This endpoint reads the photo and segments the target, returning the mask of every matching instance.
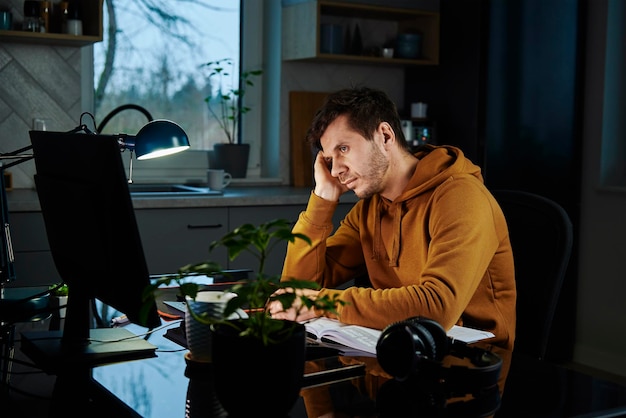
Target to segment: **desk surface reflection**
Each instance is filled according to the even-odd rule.
[[[319,358],[308,361],[306,373],[323,370],[335,370],[327,375],[307,380],[307,387],[302,390],[300,399],[290,413],[289,418],[314,417],[328,412],[329,405],[335,416],[384,417],[444,416],[459,417],[571,417],[626,416],[626,387],[563,367],[513,354],[484,344],[483,348],[492,350],[502,357],[503,364],[497,393],[490,392],[449,399],[445,409],[431,409],[432,405],[442,404],[441,394],[416,389],[415,382],[399,382],[391,378],[380,367],[374,357],[313,356]],[[226,416],[213,396],[210,371],[189,367],[185,357],[186,349],[164,337],[167,326],[149,336],[149,341],[159,347],[156,358],[97,367],[93,371],[93,380],[124,407],[120,410],[126,415],[150,418],[203,417]],[[245,401],[246,382],[242,382],[242,401]],[[139,334],[144,330],[137,327],[130,330]],[[175,321],[168,324],[173,328],[180,325]],[[345,368],[343,373],[337,372],[339,367]]]

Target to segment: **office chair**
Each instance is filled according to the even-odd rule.
[[[0,153],[0,221],[1,225],[0,232],[0,403],[1,405],[8,395],[12,362],[14,354],[14,344],[15,324],[21,322],[37,321],[45,319],[50,315],[48,305],[48,290],[28,288],[9,288],[4,285],[15,280],[14,257],[10,231],[8,209],[8,202],[4,180],[5,169],[32,159],[30,155],[23,153],[30,148],[26,147],[9,153]],[[12,161],[6,165],[4,159]]]
[[[0,405],[7,400],[9,395],[12,363],[14,356],[15,344],[15,324],[22,322],[29,322],[42,321],[51,315],[48,303],[48,297],[49,293],[47,289],[38,293],[31,289],[27,288],[4,288],[0,283]]]
[[[567,213],[558,203],[537,194],[515,190],[493,190],[492,193],[500,205],[507,221],[515,265],[517,296],[517,318],[515,351],[524,353],[540,359],[545,357],[550,336],[550,331],[573,246],[573,225]]]

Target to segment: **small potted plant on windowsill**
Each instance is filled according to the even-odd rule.
[[[254,78],[263,74],[260,69],[241,72],[238,78],[234,77],[233,60],[229,58],[225,58],[216,61],[212,61],[205,64],[209,69],[209,78],[212,91],[204,100],[207,104],[210,115],[216,121],[223,132],[227,141],[214,144],[213,151],[209,153],[209,168],[225,169],[234,178],[246,178],[250,144],[240,142],[238,135],[241,116],[252,110],[242,102],[247,89],[254,86]],[[226,87],[225,82],[230,78],[232,82],[231,87]]]
[[[280,276],[269,276],[264,274],[264,266],[268,255],[279,242],[303,240],[310,244],[310,239],[305,235],[291,232],[291,222],[280,218],[256,226],[246,223],[209,245],[210,251],[218,247],[226,247],[230,261],[234,260],[243,252],[249,252],[257,258],[258,264],[255,278],[239,281],[226,291],[238,295],[227,302],[222,318],[191,312],[194,318],[212,327],[212,360],[215,374],[217,395],[226,410],[235,416],[251,416],[246,413],[253,413],[260,416],[285,416],[298,398],[304,372],[306,331],[304,325],[294,321],[273,319],[266,308],[269,301],[279,301],[286,310],[298,301],[301,306],[325,312],[336,312],[336,307],[345,303],[335,298],[324,297],[313,300],[304,295],[302,291],[320,288],[316,282],[301,280],[280,281]],[[193,275],[207,275],[228,274],[216,263],[210,260],[182,267],[176,277],[165,277],[156,281],[147,289],[147,296],[173,281],[178,284],[180,295],[196,298],[201,286],[193,282]],[[246,392],[246,402],[241,402],[239,389],[243,382],[258,382]],[[247,318],[223,319],[242,309],[247,311]]]

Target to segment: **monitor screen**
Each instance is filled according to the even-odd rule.
[[[30,131],[36,170],[35,181],[52,256],[59,274],[69,289],[67,309],[62,338],[66,347],[89,345],[91,322],[91,302],[96,299],[127,315],[131,322],[151,328],[161,325],[154,302],[144,303],[143,293],[150,280],[120,151],[116,136],[42,131]]]

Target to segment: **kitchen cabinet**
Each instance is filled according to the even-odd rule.
[[[259,224],[272,219],[283,218],[295,222],[300,214],[305,208],[305,204],[285,205],[233,206],[182,208],[135,209],[135,214],[146,261],[150,274],[155,275],[175,273],[184,265],[210,259],[217,262],[225,268],[235,269],[244,268],[254,268],[259,264],[252,255],[245,253],[230,263],[225,248],[216,248],[209,256],[209,244],[243,223]],[[42,214],[38,211],[10,213],[11,230],[15,255],[16,280],[6,286],[11,287],[43,286],[61,281],[50,252]],[[270,255],[266,263],[266,274],[280,274],[286,251],[286,244],[281,243]],[[340,221],[355,203],[352,202],[340,203],[334,215],[334,223],[337,227]],[[119,249],[123,256],[123,248]]]
[[[273,219],[287,219],[295,223],[301,211],[305,210],[305,205],[270,205],[268,206],[252,206],[212,208],[136,210],[137,218],[148,266],[151,274],[172,273],[185,264],[198,262],[209,258],[226,268],[233,269],[248,269],[258,267],[258,261],[252,254],[245,252],[232,262],[228,260],[225,248],[216,248],[209,256],[208,247],[210,243],[244,223],[260,224]],[[271,275],[280,274],[286,252],[286,243],[280,242],[270,254],[265,265],[265,273]],[[337,225],[354,204],[352,203],[340,203],[334,215],[334,224]]]
[[[56,270],[50,251],[43,219],[41,212],[18,212],[10,214],[10,230],[14,252],[16,279],[8,286],[24,287],[29,286],[39,286],[61,282],[60,277]]]
[[[11,42],[25,43],[43,45],[71,46],[80,47],[102,41],[103,37],[103,0],[80,0],[80,9],[83,31],[83,35],[78,36],[62,33],[39,33],[16,30],[0,30],[0,43]],[[14,14],[13,19],[14,25],[21,23],[22,18]]]
[[[437,65],[439,61],[440,16],[438,11],[424,10],[413,8],[399,8],[349,2],[318,0],[283,0],[282,19],[283,42],[282,56],[283,60],[309,60],[339,63],[386,65]],[[382,58],[381,48],[385,45],[394,43],[399,34],[416,33],[421,34],[421,53],[416,59],[396,58]],[[342,53],[321,53],[320,42],[323,25],[339,25],[343,26],[346,50]],[[351,54],[349,48],[354,39],[357,25],[361,40],[362,51],[358,54]]]
[[[135,211],[145,256],[150,274],[163,274],[176,273],[179,268],[187,264],[198,262],[209,258],[209,244],[229,232],[228,207],[219,208],[188,208],[166,209],[143,209]],[[226,250],[222,248],[218,248],[211,253],[211,259],[224,267],[228,266]]]

